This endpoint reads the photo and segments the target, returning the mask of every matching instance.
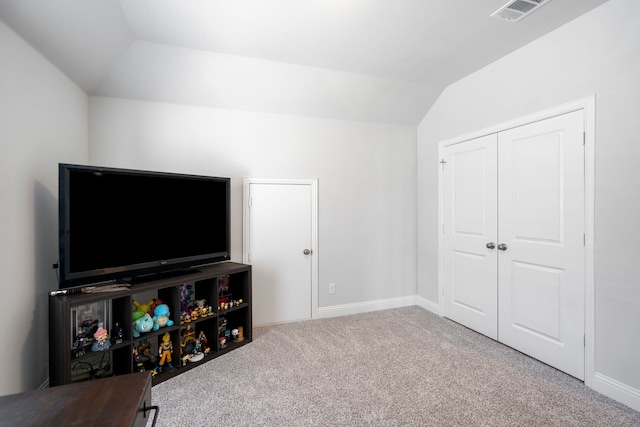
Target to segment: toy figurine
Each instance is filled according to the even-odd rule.
[[[123,342],[124,338],[124,330],[120,322],[115,322],[114,324],[113,331],[113,335],[115,335],[115,343],[118,344]]]
[[[151,371],[152,375],[152,378],[158,375],[159,372],[161,372],[161,368],[160,367],[156,367]]]
[[[154,312],[155,314],[152,319],[154,322],[153,330],[156,331],[161,327],[168,326],[173,326],[174,322],[169,318],[170,314],[168,305],[164,304],[159,304],[161,305],[156,306]]]
[[[91,351],[95,352],[102,351],[109,349],[110,345],[108,331],[102,327],[99,327],[97,331],[94,334],[95,342],[92,344]]]
[[[190,284],[181,284],[180,287],[180,299],[181,303],[180,308],[181,312],[190,313],[193,307],[195,296],[193,292],[193,286]]]
[[[218,320],[218,325],[219,323],[218,330],[218,336],[223,336],[224,334],[224,332],[227,327],[227,321],[225,317],[220,317]]]
[[[172,357],[173,347],[170,335],[167,331],[162,338],[162,342],[159,347],[159,351],[158,351],[161,356],[160,360],[158,364],[158,371],[161,372],[164,364],[166,362],[169,368],[173,368],[172,361]]]
[[[219,295],[224,295],[228,293],[229,289],[229,276],[227,275],[228,276],[219,277],[218,280],[218,291]]]
[[[85,335],[83,333],[79,333],[76,337],[75,345],[76,347],[76,351],[75,356],[77,357],[81,356],[85,354],[84,347],[86,339]]]
[[[208,343],[207,337],[206,336],[204,332],[205,331],[200,331],[198,337],[198,338],[205,347]]]
[[[192,354],[186,359],[190,362],[197,362],[203,359],[204,355],[201,351],[201,343],[199,338],[196,338],[194,345],[194,350],[193,348]]]
[[[195,303],[197,307],[196,309],[200,316],[201,317],[205,317],[209,314],[208,310],[206,306],[206,299],[200,299],[195,301]]]
[[[208,344],[208,340],[204,332],[205,331],[200,331],[197,340],[198,341],[200,342],[202,350],[204,354],[209,354],[211,349],[210,348]]]
[[[191,322],[191,318],[189,313],[185,312],[184,311],[181,317],[181,323],[187,323]]]
[[[195,329],[190,325],[182,332],[182,339],[180,351],[181,355],[181,359],[184,367],[185,363],[190,357],[192,355],[195,344]]]
[[[133,327],[132,331],[133,337],[139,337],[141,333],[145,333],[150,331],[153,329],[154,323],[150,315],[139,310],[135,310],[132,315],[133,322],[132,327]]]
[[[137,348],[137,352],[139,361],[145,369],[153,369],[154,366],[156,366],[157,358],[154,354],[151,353],[151,344],[148,342],[140,342]]]
[[[144,364],[139,355],[138,350],[135,346],[133,349],[132,356],[133,361],[134,369],[139,372],[144,372],[145,368]]]

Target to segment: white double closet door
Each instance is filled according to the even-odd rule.
[[[443,308],[445,316],[580,379],[584,379],[585,224],[584,173],[584,120],[582,111],[577,111],[443,148],[442,198],[443,232],[442,274],[444,295]]]

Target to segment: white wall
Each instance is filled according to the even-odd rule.
[[[638,118],[640,111],[640,3],[635,0],[613,0],[506,57],[448,87],[418,127],[418,294],[434,302],[438,300],[437,264],[438,218],[438,142],[595,94],[596,98],[595,244],[596,252],[595,279],[596,347],[595,364],[596,375],[622,388],[628,387],[625,402],[640,409],[640,285],[640,229],[637,225],[640,214],[640,200],[638,196],[640,145],[638,141]],[[604,392],[610,392],[604,386],[599,389]]]
[[[1,287],[5,292],[0,313],[3,360],[8,361],[0,367],[0,395],[35,389],[48,378],[48,291],[58,288],[52,265],[57,259],[57,163],[80,163],[228,176],[233,178],[233,260],[242,260],[242,217],[241,194],[243,177],[319,177],[320,218],[319,305],[325,307],[415,295],[416,194],[415,127],[229,110],[95,97],[90,98],[0,21],[0,50],[3,60],[0,69],[0,173],[1,197],[0,244]],[[328,295],[328,282],[337,283],[336,295]],[[296,98],[296,86],[289,87],[286,96]],[[347,109],[351,93],[343,92]],[[308,104],[324,102],[310,97]]]
[[[300,117],[97,97],[90,98],[90,143],[91,163],[97,165],[232,177],[232,260],[242,261],[242,183],[244,177],[273,178],[319,178],[319,307],[415,295],[416,190],[415,127]],[[328,295],[329,282],[336,282],[337,294]]]
[[[57,162],[86,162],[88,158],[87,141],[87,96],[67,78],[0,21],[0,113],[0,289],[2,293],[0,300],[0,361],[0,396],[37,388],[48,378],[48,292],[58,287],[52,264],[57,260]]]

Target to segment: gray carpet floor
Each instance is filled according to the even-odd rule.
[[[153,387],[153,403],[160,406],[158,426],[465,426],[640,426],[640,413],[595,392],[576,379],[462,326],[417,307],[406,307],[363,314],[254,328],[254,342]]]

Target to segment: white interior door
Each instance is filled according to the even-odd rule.
[[[502,132],[498,134],[499,162],[499,240],[507,249],[499,251],[499,340],[506,344],[578,378],[584,379],[584,341],[585,249],[583,112],[578,111]]]
[[[489,248],[497,243],[497,138],[495,134],[446,147],[443,153],[446,161],[443,165],[443,196],[444,246],[443,250],[444,286],[444,315],[466,326],[492,338],[497,340],[497,277],[496,264],[497,250]]]
[[[585,226],[584,123],[582,110],[555,117],[443,148],[442,198],[443,242],[442,254],[443,308],[445,316],[555,367],[580,379],[584,379]]]
[[[254,325],[262,325],[308,319],[312,317],[312,305],[313,261],[316,256],[313,227],[315,203],[313,199],[314,191],[313,184],[309,182],[250,182],[245,184],[246,199],[248,204],[245,214],[245,262],[252,264],[253,320]]]

